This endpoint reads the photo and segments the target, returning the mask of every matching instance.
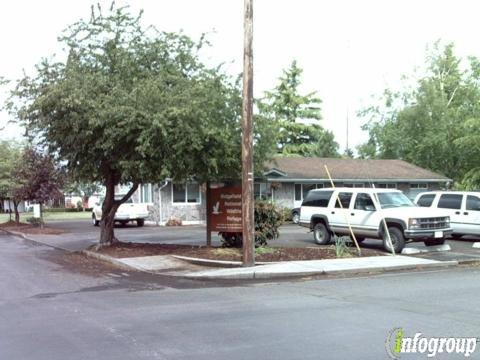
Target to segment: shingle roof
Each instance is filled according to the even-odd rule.
[[[331,175],[334,180],[380,180],[431,181],[439,181],[444,182],[452,180],[442,175],[419,167],[402,160],[382,160],[360,159],[317,158],[317,157],[290,157],[277,157],[266,166],[270,170],[279,170],[286,175],[281,177],[280,174],[267,174],[268,178],[276,178],[285,180],[290,179],[329,179],[325,169],[326,164]]]

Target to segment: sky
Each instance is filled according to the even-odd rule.
[[[480,42],[478,38],[478,18],[480,2],[472,0],[445,1],[441,0],[330,0],[254,0],[254,94],[258,97],[275,86],[282,71],[295,59],[304,70],[302,92],[317,91],[322,100],[323,126],[333,132],[342,150],[346,147],[346,119],[349,119],[349,143],[352,148],[367,140],[368,136],[360,127],[366,121],[356,116],[356,112],[376,102],[371,96],[379,96],[385,88],[400,89],[402,75],[412,74],[413,70],[424,65],[427,47],[439,39],[455,43],[457,55],[464,57],[469,55],[480,56]],[[40,59],[56,53],[60,59],[63,52],[56,38],[66,27],[81,18],[89,18],[91,4],[98,1],[80,0],[70,1],[60,0],[0,1],[0,76],[13,80],[20,78],[24,71],[30,75]],[[134,13],[144,9],[143,21],[146,26],[151,24],[164,31],[181,31],[197,40],[202,33],[208,33],[212,47],[203,53],[204,59],[209,64],[225,63],[225,70],[234,77],[242,71],[243,48],[243,0],[137,0],[133,1],[116,1],[120,5],[129,5]],[[19,139],[23,132],[18,126],[7,124],[12,117],[0,109],[0,139]],[[0,94],[0,102],[4,101],[9,87],[4,87]],[[99,1],[106,9],[111,1]]]

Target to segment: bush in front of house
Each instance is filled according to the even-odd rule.
[[[31,224],[32,226],[37,227],[41,226],[43,223],[42,219],[40,218],[30,217],[26,219],[27,223]]]
[[[76,208],[45,208],[41,210],[46,213],[54,213],[73,212],[80,212],[84,210],[81,207],[80,209]]]
[[[282,210],[275,206],[273,203],[264,201],[256,201],[254,210],[255,212],[255,247],[268,245],[268,241],[278,238],[279,234],[279,228],[283,222],[283,217]],[[241,233],[229,233],[221,232],[220,235],[223,247],[242,247],[242,238]]]
[[[291,208],[283,207],[281,209],[282,215],[282,219],[283,223],[287,222],[291,222],[293,220],[292,215],[292,210]]]

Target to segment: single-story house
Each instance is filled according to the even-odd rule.
[[[2,203],[1,210],[6,213],[7,213],[11,211],[13,214],[14,210],[14,206],[13,201],[9,200],[3,200],[3,205]],[[24,201],[21,201],[18,205],[18,211],[21,212],[25,212],[28,206],[28,203]]]
[[[254,198],[270,199],[280,206],[292,209],[300,206],[309,190],[331,186],[325,166],[327,166],[335,186],[350,187],[363,187],[394,188],[401,190],[412,200],[419,192],[448,188],[452,184],[452,180],[440,174],[424,169],[401,160],[386,160],[290,157],[278,157],[269,163],[262,179],[257,179],[254,184]],[[161,184],[142,184],[139,189],[132,197],[135,202],[148,203],[151,214],[151,221],[164,226],[169,219],[176,218],[181,219],[184,224],[195,224],[204,223],[206,215],[205,196],[206,185],[193,182],[176,183],[167,180]]]

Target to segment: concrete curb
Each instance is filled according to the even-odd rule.
[[[101,254],[87,250],[83,250],[79,252],[91,258],[94,258],[103,261],[108,262],[124,270],[132,271],[142,271],[152,273],[144,270],[140,270],[136,268],[130,266],[120,261],[116,258],[107,255]]]
[[[12,236],[18,237],[22,239],[33,243],[37,245],[41,245],[50,247],[55,249],[58,250],[69,252],[74,252],[70,250],[43,242],[37,239],[33,239],[29,237],[25,234],[20,232],[11,231],[11,230],[2,229],[0,230]]]
[[[239,261],[229,261],[215,260],[199,258],[188,257],[176,255],[169,255],[177,259],[196,265],[216,267],[227,268],[233,268],[242,267],[243,263]],[[275,264],[280,262],[256,262],[257,265]]]
[[[206,275],[184,274],[182,277],[199,280],[226,280],[267,279],[290,278],[295,278],[308,276],[325,275],[340,275],[342,274],[349,275],[375,273],[383,273],[392,271],[413,270],[422,270],[427,269],[431,270],[457,266],[459,265],[458,261],[445,261],[432,264],[410,265],[401,265],[386,267],[355,269],[333,270],[316,270],[293,272],[257,273],[254,271],[250,273],[227,274],[217,275]]]

